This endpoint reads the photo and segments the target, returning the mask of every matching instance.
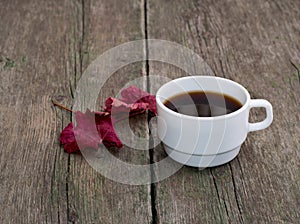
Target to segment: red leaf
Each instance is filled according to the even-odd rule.
[[[122,98],[120,100],[129,104],[131,104],[137,102],[141,99],[148,96],[153,96],[147,92],[146,92],[135,86],[130,86],[125,89],[122,90],[121,93]]]
[[[136,114],[143,113],[144,111],[149,109],[149,104],[147,103],[142,103],[144,102],[138,103],[128,104],[118,99],[110,97],[106,101],[106,107],[105,111],[111,113],[114,117],[114,118],[119,115],[125,114],[125,115],[130,113],[132,116],[132,114]]]
[[[106,100],[105,105],[106,106],[105,111],[110,112],[108,113],[113,113],[113,115],[120,113],[129,113],[129,111],[131,115],[135,115],[144,112],[145,110],[149,110],[153,112],[153,113],[157,115],[156,105],[156,101],[155,96],[148,93],[134,86],[131,86],[121,91],[121,94],[122,98],[120,99],[113,98],[111,97]]]
[[[64,146],[64,150],[68,153],[72,153],[80,151],[79,150],[79,148],[75,139],[75,137],[73,129],[73,124],[72,122],[68,124],[61,133],[59,139]]]
[[[74,130],[75,137],[79,147],[82,148],[93,148],[97,149],[99,144],[102,142],[97,130],[95,118],[95,113],[91,112],[88,108],[85,113],[80,112],[80,111],[76,112],[75,116],[77,124],[77,125]]]
[[[105,115],[107,116],[98,116],[96,117],[97,129],[102,139],[102,143],[108,148],[113,147],[121,148],[123,145],[121,141],[119,139],[114,129],[112,120],[110,115]]]
[[[156,115],[157,115],[156,104],[156,100],[155,96],[144,91],[135,86],[131,86],[127,88],[123,90],[122,90],[121,94],[122,98],[121,100],[124,102],[129,103],[144,103],[148,104],[147,110],[148,109],[154,113]]]
[[[107,147],[114,147],[121,148],[122,144],[116,134],[112,124],[111,117],[108,113],[104,112],[92,112],[87,109],[85,113],[78,111],[75,116],[78,125],[74,128],[71,122],[62,132],[59,139],[64,146],[65,151],[69,153],[73,153],[85,148],[92,148],[97,149],[99,144],[102,143]]]
[[[126,115],[133,116],[142,113],[147,110],[150,110],[157,115],[155,96],[148,93],[134,86],[131,86],[121,91],[122,99],[111,98],[106,99],[105,106],[105,112],[91,112],[88,108],[85,113],[78,111],[75,115],[77,125],[75,128],[71,122],[67,127],[66,126],[60,135],[59,139],[64,146],[64,150],[69,153],[73,153],[85,148],[93,148],[97,149],[99,144],[103,143],[107,147],[115,147],[120,148],[123,146],[114,129],[113,124]]]

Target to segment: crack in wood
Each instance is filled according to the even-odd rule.
[[[54,194],[58,194],[52,191],[55,191],[60,192],[59,184],[57,185],[57,189],[54,189],[55,183],[56,172],[58,159],[58,151],[61,150],[62,146],[60,143],[59,146],[55,153],[54,159],[54,163],[53,167],[52,176],[50,182],[51,190],[51,194],[50,199],[52,204],[53,203],[59,198],[54,198]],[[67,208],[67,217],[69,213],[68,198],[68,187],[69,175],[68,177],[69,172],[67,169],[67,174],[65,180],[65,192]],[[61,217],[60,212],[59,205],[58,203],[56,207],[57,209],[57,222],[60,223]],[[60,113],[61,116],[60,119],[63,124],[64,117],[63,113]],[[54,109],[56,113],[56,117],[58,117],[59,114],[53,105],[53,109]],[[68,165],[70,156],[68,154]],[[53,221],[52,218],[51,216],[51,220]],[[69,165],[68,166],[69,168]],[[68,220],[68,217],[67,218]],[[47,219],[46,220],[47,222]]]
[[[69,82],[69,88],[72,99],[74,99],[74,93],[72,88],[72,84],[70,80]],[[72,109],[72,108],[71,107],[71,109]]]
[[[236,183],[233,172],[232,166],[229,162],[229,164],[231,175],[233,185],[234,191],[235,200],[237,205],[237,206],[240,216],[242,224],[243,222],[242,209],[240,203],[238,199],[238,195]]]
[[[85,0],[80,0],[80,4],[81,8],[79,10],[82,12],[78,14],[79,16],[79,21],[81,30],[74,29],[73,35],[74,35],[73,51],[73,55],[74,65],[73,64],[74,73],[73,78],[74,76],[74,81],[73,86],[71,80],[69,83],[69,87],[70,93],[72,98],[74,98],[74,92],[76,88],[77,84],[77,80],[78,76],[81,76],[83,72],[83,47],[85,36]],[[78,219],[79,218],[77,214],[74,209],[71,208],[71,206],[69,197],[70,191],[69,193],[70,175],[71,155],[68,155],[67,165],[66,182],[65,191],[66,189],[66,193],[67,215],[67,220],[72,223],[75,223]],[[79,44],[77,46],[77,37],[78,33],[81,33],[80,38]],[[77,64],[77,49],[78,51],[78,55],[79,61]],[[70,114],[70,119],[72,122],[72,114]],[[79,66],[79,70],[78,71],[77,66]],[[76,23],[75,26],[76,28]]]
[[[51,193],[50,198],[52,204],[54,201],[53,193],[54,187],[54,180],[57,167],[56,162],[57,164],[58,156],[58,150],[61,150],[61,143],[55,153],[54,160],[52,175],[51,177],[50,184]],[[59,204],[57,204],[57,216],[58,224],[60,224],[60,215]],[[52,106],[55,111],[56,115],[56,117],[58,117],[58,113],[54,106]],[[63,115],[61,112],[61,121],[63,121]],[[59,185],[56,186],[59,187]],[[59,191],[59,189],[56,190]],[[56,126],[55,129],[57,128]]]
[[[76,50],[76,46],[77,45],[73,44],[73,49],[74,53],[73,57],[74,63],[74,67],[73,65],[74,69],[74,74],[75,78],[74,83],[74,87],[78,84],[76,82],[77,78],[76,80],[77,72],[77,65]],[[76,38],[75,35],[76,31],[74,31],[74,38]]]
[[[72,155],[68,154],[67,165],[66,180],[65,178],[66,184],[65,188],[66,190],[66,196],[67,212],[67,220],[73,223],[75,222],[71,220],[73,220],[71,214],[70,216],[71,212],[70,205],[69,194],[69,190],[70,174],[70,164],[71,156]],[[70,115],[69,120],[73,121],[72,120],[72,113],[71,114],[70,112],[69,117]]]
[[[144,50],[146,59],[145,62],[147,81],[147,91],[150,92],[151,86],[150,87],[149,70],[149,52],[148,35],[147,6],[147,0],[142,0],[143,7],[142,7],[144,18],[144,30],[145,44],[145,48]],[[154,168],[153,166],[150,166],[150,175],[151,181],[150,190],[151,208],[152,218],[151,223],[154,224],[158,223],[158,215],[156,207],[156,192],[157,194],[156,186],[154,182],[155,178],[156,179],[155,175]],[[149,150],[150,164],[154,164],[154,144],[153,139],[151,136],[151,131],[149,130],[150,137],[149,140]],[[148,123],[152,117],[152,115],[148,113]]]
[[[81,18],[81,36],[79,50],[80,66],[80,70],[81,74],[79,75],[82,75],[83,71],[83,45],[85,38],[85,0],[81,0],[81,11],[82,9]]]
[[[210,172],[211,177],[212,176],[214,187],[216,191],[219,203],[220,205],[221,203],[221,201],[217,185],[216,181],[211,168],[209,168]],[[219,212],[219,216],[221,221],[223,220],[222,217],[221,212],[219,206],[217,208]],[[228,211],[225,212],[227,212],[227,216],[228,215]],[[227,210],[227,208],[225,209]]]
[[[300,84],[300,71],[298,67],[290,60],[291,65],[295,68],[297,72],[298,81]]]
[[[73,222],[71,221],[70,212],[69,196],[69,185],[70,169],[70,155],[68,154],[67,166],[66,181],[65,179],[66,183],[65,189],[66,191],[66,195],[67,211],[67,220]]]

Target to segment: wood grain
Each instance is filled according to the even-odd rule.
[[[112,181],[93,170],[81,155],[67,155],[58,141],[58,135],[72,118],[70,113],[53,107],[51,101],[53,99],[72,108],[75,90],[83,72],[94,59],[105,51],[119,44],[136,39],[142,39],[144,34],[143,23],[143,6],[140,1],[67,1],[43,1],[27,0],[25,1],[0,1],[0,9],[1,19],[0,23],[1,31],[0,40],[1,66],[0,70],[1,82],[0,118],[2,127],[0,133],[1,144],[0,165],[0,194],[1,208],[0,217],[1,223],[145,223],[151,222],[151,209],[150,186],[131,186]],[[146,88],[144,63],[138,63],[121,69],[108,80],[99,95],[99,103],[103,103],[106,97],[116,95],[127,82],[140,77],[142,87]],[[134,152],[125,146],[122,151],[114,154],[119,159],[130,163],[147,164],[149,159],[148,151]],[[134,121],[133,131],[140,136],[147,136],[148,131],[146,127],[147,115],[142,115]]]
[[[228,164],[218,167],[199,171],[193,168],[185,167],[169,178],[156,184],[156,206],[158,223],[296,223],[300,216],[299,209],[299,155],[299,90],[299,73],[292,63],[299,67],[300,63],[299,44],[299,24],[300,6],[298,1],[253,1],[236,0],[232,1],[149,1],[147,5],[147,32],[149,38],[165,39],[179,43],[195,51],[209,64],[216,76],[229,78],[244,85],[250,92],[252,98],[266,98],[273,104],[275,118],[271,127],[265,130],[249,134],[237,158]],[[182,71],[172,66],[156,62],[149,62],[150,75],[166,76],[172,79],[187,75]],[[154,158],[158,161],[165,157],[164,149],[160,146],[155,149]],[[252,110],[251,115],[251,120],[263,119],[263,113],[259,110]],[[155,83],[150,83],[153,92],[157,88]]]
[[[300,218],[299,208],[300,202],[299,186],[300,180],[299,146],[300,142],[299,106],[300,32],[300,1],[248,1],[244,0],[182,1],[135,0],[125,1],[115,0],[107,1],[85,0],[60,1],[32,0],[2,0],[0,4],[0,81],[0,149],[0,223],[296,223]],[[249,134],[238,157],[224,166],[202,170],[186,167],[167,179],[151,185],[133,186],[118,183],[95,171],[81,155],[69,155],[65,153],[57,138],[62,129],[72,120],[72,114],[52,106],[52,98],[69,107],[73,105],[77,87],[86,69],[98,56],[115,46],[130,41],[148,37],[174,41],[195,51],[209,64],[214,75],[229,78],[247,87],[252,97],[268,99],[274,106],[274,123],[266,130]],[[160,85],[168,79],[189,75],[178,68],[159,62],[147,62],[125,66],[113,74],[101,89],[96,104],[102,105],[106,97],[116,95],[129,82],[138,79],[141,87],[155,92]],[[120,152],[109,150],[115,157],[127,163],[144,164],[161,160],[166,157],[163,147],[159,145],[152,151],[142,151],[126,146]],[[148,138],[147,113],[131,121],[131,129],[138,136]],[[263,110],[252,110],[251,121],[263,119]],[[144,178],[154,178],[153,167]],[[145,45],[141,50],[146,56],[150,49]],[[151,79],[152,74],[161,76],[160,80]],[[150,138],[144,149],[153,143]],[[135,143],[133,137],[128,143]],[[85,110],[83,102],[80,107]]]
[[[125,185],[109,179],[92,169],[88,163],[81,157],[72,156],[70,159],[69,181],[68,185],[69,205],[69,221],[77,223],[147,223],[151,222],[151,210],[150,185],[137,186]],[[84,1],[84,5],[79,6],[80,11],[73,13],[82,18],[79,28],[79,38],[83,38],[81,42],[81,48],[80,52],[86,52],[78,58],[81,58],[81,64],[76,71],[84,71],[91,62],[107,50],[120,44],[137,39],[142,39],[144,35],[141,22],[142,16],[142,6],[140,2],[135,0],[126,2],[113,0],[115,1]],[[116,96],[121,89],[127,84],[139,78],[141,87],[146,91],[146,79],[144,67],[144,63],[136,63],[122,68],[111,76],[99,91],[98,104],[103,105],[106,98],[110,96]],[[149,163],[149,152],[131,149],[130,147],[125,146],[119,152],[115,152],[114,156],[123,161],[132,164],[145,164]],[[134,122],[133,130],[137,136],[147,137],[147,116],[140,116]],[[82,73],[78,72],[76,75],[77,84],[81,77]],[[116,169],[116,164],[111,164],[109,169]],[[106,150],[104,147],[99,150]],[[149,146],[145,144],[145,149]]]
[[[68,57],[68,50],[65,46],[72,37],[72,33],[70,29],[72,17],[65,8],[72,7],[72,3],[62,0],[60,5],[46,1],[34,1],[1,1],[0,6],[1,22],[0,49],[2,61],[0,70],[1,82],[1,107],[0,114],[2,128],[0,136],[1,140],[0,172],[1,206],[0,219],[2,223],[67,223],[67,202],[66,188],[68,161],[68,156],[64,154],[57,140],[57,134],[66,124],[66,118],[70,116],[65,113],[56,114],[51,102],[52,96],[69,96],[69,84],[72,73],[67,72],[65,62]],[[7,66],[7,58],[15,62],[15,66]]]

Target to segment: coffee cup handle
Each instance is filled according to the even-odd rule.
[[[258,107],[262,107],[266,109],[266,117],[263,121],[254,123],[249,123],[248,130],[248,132],[256,131],[264,129],[268,127],[272,123],[273,119],[273,111],[272,106],[267,100],[261,99],[252,99],[250,102],[249,108],[249,112],[251,108]]]

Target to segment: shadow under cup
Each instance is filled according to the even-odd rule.
[[[261,130],[270,125],[272,121],[272,106],[267,100],[251,100],[248,92],[244,87],[237,83],[227,79],[211,76],[189,76],[170,81],[162,86],[157,92],[156,97],[158,116],[158,135],[162,142],[168,155],[174,160],[185,165],[204,168],[221,165],[230,161],[238,155],[241,145],[245,140],[249,131]],[[164,102],[177,95],[187,93],[193,91],[213,92],[232,97],[242,104],[241,108],[231,113],[218,116],[208,117],[200,117],[187,115],[175,112],[164,105]],[[267,116],[264,121],[253,124],[248,122],[250,107],[266,107]]]

